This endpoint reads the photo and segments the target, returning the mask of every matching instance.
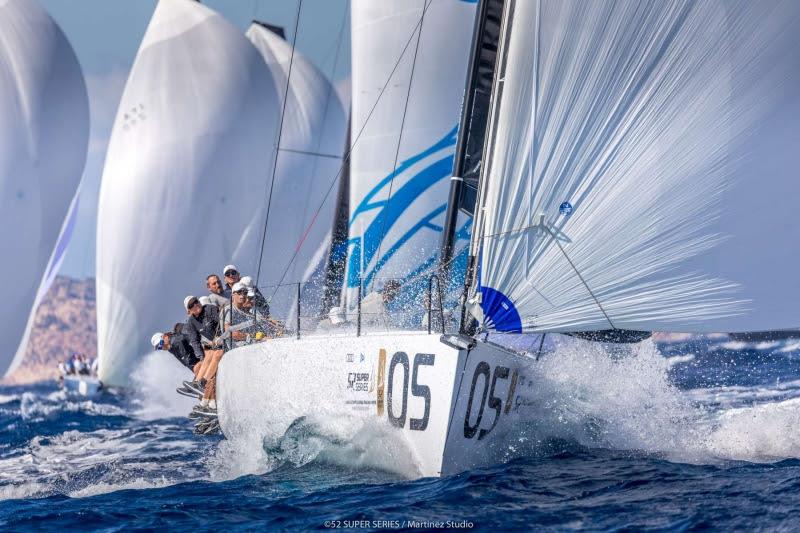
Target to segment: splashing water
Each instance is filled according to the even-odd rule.
[[[767,499],[771,483],[796,476],[793,458],[800,458],[800,439],[793,430],[800,421],[800,375],[795,363],[798,354],[785,344],[735,351],[724,348],[724,340],[672,346],[643,342],[628,355],[614,354],[590,343],[567,341],[536,363],[536,424],[521,428],[521,435],[540,445],[531,459],[440,480],[401,481],[416,476],[414,462],[385,426],[361,419],[302,418],[287,430],[262,440],[198,438],[191,434],[192,426],[183,416],[191,407],[171,392],[187,371],[155,353],[144,358],[137,374],[138,390],[134,393],[108,392],[95,399],[71,398],[50,385],[0,388],[0,523],[12,515],[23,521],[43,497],[60,516],[69,516],[88,497],[98,509],[107,509],[106,524],[113,525],[119,513],[139,516],[153,508],[173,505],[202,511],[208,504],[252,510],[252,520],[270,516],[308,520],[321,508],[331,515],[344,515],[352,509],[336,496],[345,492],[368,514],[387,509],[385,502],[402,502],[426,508],[460,510],[475,490],[500,502],[512,498],[519,509],[529,508],[526,497],[538,501],[551,486],[563,493],[550,518],[592,494],[585,484],[634,483],[603,497],[615,501],[631,490],[625,509],[642,511],[635,479],[657,483],[662,477],[685,479],[671,490],[683,492],[691,481],[718,480],[709,491],[746,484]],[[663,494],[683,508],[693,505],[677,492]],[[603,506],[597,502],[592,517],[603,518]],[[513,525],[498,514],[495,525]],[[510,483],[514,487],[512,496],[500,488]],[[307,509],[303,519],[297,517],[294,508]],[[757,469],[765,461],[770,471]]]

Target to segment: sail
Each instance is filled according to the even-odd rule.
[[[204,295],[206,276],[233,262],[246,274],[255,271],[261,234],[247,229],[263,212],[266,189],[274,160],[273,140],[280,115],[277,91],[260,54],[239,30],[206,6],[190,0],[161,0],[157,5],[134,62],[113,127],[101,185],[97,234],[97,302],[100,378],[107,384],[124,385],[141,355],[151,350],[149,339],[154,332],[172,329],[173,324],[187,318],[181,302],[187,294]]]
[[[10,373],[21,362],[39,298],[40,286],[48,277],[48,265],[57,264],[63,250],[54,250],[80,181],[86,158],[89,133],[89,110],[85,81],[75,53],[61,30],[50,16],[33,0],[0,0],[0,149],[0,237],[4,259],[0,264],[0,275],[5,281],[3,306],[0,315],[2,334],[0,338],[0,376]]]
[[[264,58],[281,106],[284,110],[278,157],[274,178],[267,176],[264,183],[273,190],[262,201],[269,204],[269,220],[264,212],[254,222],[258,232],[263,232],[266,223],[266,234],[259,285],[269,289],[270,294],[276,294],[272,311],[277,316],[286,317],[286,306],[295,302],[296,287],[276,289],[272,286],[305,283],[302,315],[314,314],[320,307],[325,283],[317,276],[312,280],[312,273],[322,268],[327,260],[336,208],[337,177],[341,164],[346,131],[345,115],[335,89],[322,72],[289,43],[267,26],[256,22],[251,25],[246,34]]]
[[[617,329],[700,332],[784,329],[800,326],[800,287],[795,240],[800,216],[795,204],[800,194],[800,54],[800,4],[792,1],[738,2],[717,1],[611,2],[543,0],[510,3],[506,17],[504,69],[496,85],[489,162],[484,175],[480,274],[481,306],[487,325],[501,331],[583,331]]]
[[[366,292],[379,288],[387,279],[410,280],[435,268],[444,220],[475,12],[475,3],[458,0],[397,0],[385,1],[355,0],[352,4],[352,141],[348,262],[346,277],[347,306],[354,307],[357,289],[362,279]],[[427,286],[426,278],[419,286]]]

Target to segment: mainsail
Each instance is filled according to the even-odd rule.
[[[108,150],[100,195],[97,240],[97,284],[98,344],[101,380],[109,384],[124,384],[139,357],[150,349],[148,340],[153,332],[171,329],[173,323],[186,317],[181,302],[186,294],[203,294],[206,275],[233,261],[246,273],[256,269],[260,233],[244,231],[262,214],[266,187],[274,159],[273,141],[280,113],[278,93],[260,54],[237,29],[212,10],[192,0],[161,0],[156,8],[137,55],[119,107]]]
[[[386,279],[408,280],[435,267],[446,206],[469,51],[475,4],[458,0],[395,0],[385,1],[355,0],[352,5],[352,142],[348,263],[346,275],[347,306],[354,307],[357,288],[362,281],[366,291],[378,289]]]
[[[308,282],[303,288],[303,315],[315,313],[308,306],[313,303],[319,308],[324,282],[321,275],[327,263],[336,206],[335,182],[341,163],[346,130],[345,114],[334,88],[319,69],[268,26],[255,21],[246,34],[264,58],[284,113],[275,176],[265,175],[264,183],[273,189],[261,199],[265,205],[269,204],[269,218],[263,210],[253,222],[257,233],[266,231],[259,284],[277,296],[273,310],[278,316],[285,316],[284,311],[275,306],[281,303],[290,304],[295,300],[296,289],[287,285]]]
[[[55,246],[76,192],[85,163],[89,133],[89,110],[85,81],[75,53],[61,30],[49,15],[34,0],[0,0],[0,235],[4,258],[0,267],[0,276],[5,280],[4,297],[0,318],[3,333],[0,339],[0,376],[11,372],[21,361],[41,291],[40,286],[50,278],[49,266],[60,263],[64,249]]]
[[[800,4],[793,1],[737,2],[710,1],[614,2],[539,0],[506,3],[503,70],[496,81],[491,143],[481,191],[484,217],[479,231],[481,304],[487,326],[502,331],[583,331],[617,329],[700,332],[769,330],[800,327],[800,287],[795,240],[800,224],[800,212],[795,205],[800,192]]]

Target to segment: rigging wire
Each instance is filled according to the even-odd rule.
[[[432,0],[427,0],[424,5],[419,23],[419,30],[416,43],[410,72],[407,92],[405,100],[393,165],[392,177],[390,181],[388,194],[385,209],[388,214],[388,208],[392,198],[393,184],[396,174],[400,148],[402,141],[405,123],[413,80],[418,52],[422,33],[424,17],[427,10]],[[388,216],[384,216],[382,221],[381,234],[378,244],[377,251],[375,255],[377,268],[380,261],[380,253],[384,239],[386,235],[386,224]],[[376,276],[373,276],[372,285],[374,291]],[[364,243],[362,242],[362,250],[364,250]],[[362,271],[361,276],[365,274]]]
[[[573,262],[562,246],[554,232],[546,224],[542,223],[541,226],[549,233],[560,250],[580,280],[591,296],[602,313],[603,314],[613,330],[618,330],[613,323],[598,299]]]
[[[303,238],[299,241],[294,253],[282,275],[275,287],[271,299],[275,294],[279,286],[281,286],[290,267],[296,258],[302,244],[316,220],[316,216],[318,215],[328,198],[335,185],[337,184],[347,163],[350,159],[351,155],[362,135],[384,93],[392,79],[401,61],[408,49],[416,33],[422,22],[422,18],[420,18],[411,33],[386,80],[381,89],[374,103],[352,143],[342,159],[342,163],[340,166],[320,204],[316,211],[312,220],[305,230]]]
[[[280,143],[282,134],[282,130],[290,85],[293,62],[303,0],[299,0],[294,31],[289,65],[279,125],[276,149],[272,172],[271,184],[270,184],[264,228],[262,234],[258,263],[256,278],[256,286],[258,286],[263,257],[266,235],[269,219],[276,172],[280,151]]]

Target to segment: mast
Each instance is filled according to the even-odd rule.
[[[473,215],[481,166],[485,133],[489,110],[489,104],[497,57],[498,43],[504,0],[480,0],[475,19],[474,29],[458,135],[454,158],[452,177],[442,238],[440,264],[442,277],[447,278],[448,266],[453,256],[455,243],[455,235],[459,210],[469,215]]]
[[[341,293],[344,283],[349,225],[350,165],[350,157],[349,152],[351,145],[352,111],[348,118],[341,177],[337,194],[337,205],[335,215],[330,249],[325,277],[325,287],[322,311],[328,313],[332,307],[340,305]]]

